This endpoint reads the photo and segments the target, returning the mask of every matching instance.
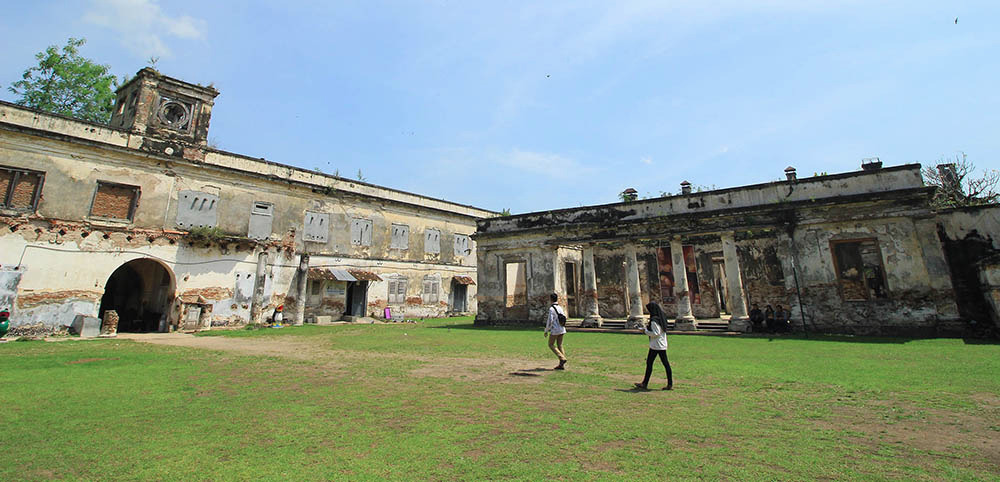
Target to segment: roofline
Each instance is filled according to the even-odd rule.
[[[897,166],[887,167],[869,171],[868,170],[852,171],[841,173],[807,177],[794,180],[783,180],[738,186],[734,187],[693,192],[689,194],[678,194],[631,201],[589,205],[508,215],[502,218],[507,219],[541,215],[545,214],[566,213],[584,209],[623,206],[632,206],[663,201],[675,198],[679,199],[688,198],[696,196],[713,195],[771,186],[783,185],[848,178],[860,175],[872,175],[882,172],[921,169],[921,163],[908,163]]]
[[[394,193],[406,195],[468,209],[472,209],[499,216],[497,212],[470,205],[455,202],[371,183],[339,177],[334,175],[293,166],[265,159],[203,146],[196,146],[206,152],[232,156],[277,167],[320,176],[343,182],[353,183]],[[47,134],[60,140],[85,142],[103,146],[113,149],[138,154],[144,157],[153,157],[177,163],[178,158],[163,156],[135,148],[110,144],[106,142],[8,122],[0,121],[0,126],[12,126],[20,130],[39,135]],[[117,128],[106,124],[88,121],[0,100],[0,105],[42,115],[50,116],[131,136],[148,137],[152,140],[158,138],[140,134],[128,129]],[[225,166],[215,166],[220,168],[229,169],[270,180],[268,176],[262,176],[251,171],[236,170]],[[369,194],[341,191],[355,195],[396,202],[403,201],[381,198]],[[439,209],[434,210],[475,218],[480,217]],[[315,184],[310,184],[318,187],[330,187]],[[191,161],[184,159],[187,163]]]

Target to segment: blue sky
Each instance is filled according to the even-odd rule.
[[[879,156],[887,166],[915,162],[928,165],[963,150],[980,169],[1000,168],[1000,2],[762,0],[757,2],[727,1],[408,2],[114,0],[13,2],[0,20],[5,45],[0,51],[0,99],[14,100],[7,87],[35,62],[33,54],[70,36],[88,38],[81,54],[111,66],[116,75],[132,74],[157,56],[156,68],[167,75],[219,88],[210,133],[221,149],[353,178],[360,168],[369,182],[493,210],[508,208],[517,213],[611,202],[628,186],[647,196],[678,191],[680,181],[720,188],[776,180],[790,164],[803,176],[857,170],[863,158]]]

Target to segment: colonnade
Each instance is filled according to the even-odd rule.
[[[731,314],[729,325],[731,331],[746,331],[749,325],[738,256],[733,232],[721,233],[728,297],[726,306]],[[687,270],[681,237],[677,236],[670,240],[673,276],[674,280],[673,292],[677,306],[677,316],[674,327],[679,330],[695,330],[695,323],[687,281]],[[582,255],[583,259],[582,279],[583,283],[582,298],[582,306],[584,314],[583,327],[601,327],[602,319],[599,308],[596,267],[594,257],[595,244],[583,245]],[[636,244],[630,243],[625,246],[625,257],[626,279],[629,305],[628,316],[628,323],[633,326],[645,320],[643,308]]]

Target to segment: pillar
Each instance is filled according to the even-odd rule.
[[[637,257],[635,245],[630,244],[625,246],[626,254],[626,272],[629,301],[629,313],[627,326],[631,327],[645,321],[644,317]]]
[[[292,323],[295,325],[302,325],[304,322],[304,314],[307,297],[307,282],[310,256],[306,253],[300,254],[300,263],[298,268],[296,313]]]
[[[688,288],[687,273],[683,251],[683,246],[680,238],[676,237],[670,241],[674,280],[674,294],[676,299],[677,309],[677,317],[675,327],[678,330],[694,330],[695,326],[694,321]]]
[[[594,257],[594,246],[585,246],[583,249],[583,264],[582,269],[583,285],[583,289],[581,294],[584,313],[583,327],[600,327],[602,323],[602,319],[599,313],[599,307],[597,285],[596,267]]]
[[[265,272],[267,257],[266,251],[261,251],[258,256],[254,289],[251,305],[250,323],[260,323],[261,315],[264,299]]]
[[[742,283],[738,255],[733,231],[721,234],[728,295],[727,301],[730,314],[729,331],[748,332],[750,326]]]

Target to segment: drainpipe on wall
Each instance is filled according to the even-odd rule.
[[[304,311],[306,302],[307,282],[310,255],[307,253],[300,254],[300,263],[298,269],[297,291],[296,310],[296,314],[293,323],[296,325],[302,325],[304,322]]]

